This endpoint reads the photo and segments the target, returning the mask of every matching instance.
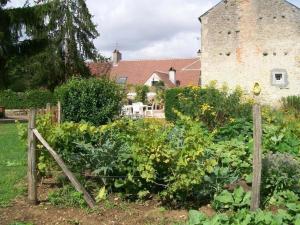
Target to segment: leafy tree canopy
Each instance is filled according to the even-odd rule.
[[[86,77],[90,75],[88,68],[86,67],[85,60],[90,59],[95,60],[97,56],[97,52],[92,40],[99,35],[92,21],[92,17],[87,8],[85,0],[44,0],[36,1],[33,5],[27,4],[20,8],[3,8],[8,1],[6,0],[0,0],[0,88],[4,89],[9,88],[18,91],[22,91],[30,88],[43,87],[53,89],[58,85],[64,82],[74,75]]]

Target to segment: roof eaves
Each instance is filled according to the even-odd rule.
[[[223,0],[221,1],[207,11],[200,16],[198,17],[200,18],[198,18],[201,23],[202,21],[201,22],[202,19],[201,18],[206,15],[208,14],[214,9],[222,3],[225,1]]]
[[[294,4],[290,2],[287,0],[284,1],[286,2],[290,5],[297,8],[299,11],[300,9],[300,8]]]

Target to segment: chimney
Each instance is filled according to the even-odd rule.
[[[172,83],[176,85],[176,71],[172,66],[169,70],[169,79]]]
[[[122,57],[122,55],[119,50],[115,49],[113,52],[112,60],[113,62],[113,66],[117,66],[120,61],[121,61]]]

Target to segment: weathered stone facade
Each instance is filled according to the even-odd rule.
[[[252,88],[255,82],[259,82],[262,87],[262,97],[265,101],[275,103],[284,96],[293,95],[300,95],[300,9],[284,0],[225,0],[200,17],[202,25],[202,34],[201,79],[202,85],[206,85],[211,81],[216,80],[220,86],[225,83],[231,88],[240,86],[249,92]],[[283,84],[278,85],[275,84],[281,77]]]

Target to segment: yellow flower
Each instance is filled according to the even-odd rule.
[[[230,118],[229,121],[232,123],[236,121],[234,118]]]
[[[203,114],[209,111],[212,111],[213,107],[212,108],[209,104],[205,103],[204,104],[200,106],[201,112]]]

